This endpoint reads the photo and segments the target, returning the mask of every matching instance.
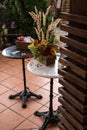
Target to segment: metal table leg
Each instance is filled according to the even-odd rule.
[[[22,103],[22,107],[25,108],[27,107],[26,102],[28,99],[29,98],[32,96],[33,96],[39,99],[42,99],[42,96],[40,95],[38,95],[30,91],[28,87],[26,87],[26,80],[25,67],[25,59],[23,56],[22,60],[22,64],[23,76],[24,90],[20,92],[16,93],[18,94],[11,95],[10,94],[9,99],[14,99],[14,98],[19,96],[22,100],[23,102]]]
[[[36,112],[34,114],[37,116],[42,116],[44,118],[44,122],[42,126],[42,127],[39,128],[39,130],[45,130],[46,126],[50,123],[57,123],[59,121],[58,118],[58,110],[54,111],[53,110],[53,78],[51,78],[50,81],[50,98],[49,107],[49,111],[45,112],[34,111]]]

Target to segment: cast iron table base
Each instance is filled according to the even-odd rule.
[[[46,128],[48,124],[52,123],[56,123],[57,124],[59,120],[58,117],[58,110],[54,111],[53,110],[53,78],[51,78],[50,81],[50,100],[49,104],[50,102],[49,107],[49,111],[45,112],[40,112],[36,111],[35,110],[34,115],[39,116],[41,116],[45,119],[43,124],[42,127],[39,128],[39,130],[45,130],[45,128]]]
[[[27,106],[26,101],[27,103],[28,98],[32,97],[33,96],[39,99],[42,99],[42,96],[40,95],[38,95],[30,91],[29,88],[26,88],[26,90],[24,90],[13,95],[11,95],[10,94],[9,99],[14,99],[16,97],[20,97],[23,102],[22,103],[22,108],[26,108]]]
[[[18,94],[11,95],[10,94],[9,99],[14,99],[14,98],[19,96],[23,101],[22,106],[22,108],[26,108],[27,106],[26,101],[27,103],[28,98],[31,98],[29,97],[33,96],[39,99],[42,99],[42,96],[40,95],[38,95],[30,91],[29,88],[26,87],[26,81],[25,68],[25,63],[24,59],[25,61],[25,56],[22,56],[22,63],[23,75],[24,89],[23,91],[16,93]]]

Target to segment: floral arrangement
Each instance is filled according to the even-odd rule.
[[[29,13],[33,19],[36,24],[36,27],[34,27],[37,37],[37,39],[33,41],[32,42],[28,47],[32,53],[32,55],[36,58],[38,58],[40,62],[43,62],[45,59],[50,58],[54,58],[55,60],[56,56],[56,52],[58,51],[58,41],[54,35],[54,27],[55,29],[58,24],[59,24],[60,20],[59,18],[54,21],[53,18],[51,19],[50,24],[47,25],[47,18],[49,14],[51,6],[48,7],[45,13],[37,10],[37,8],[35,5],[35,12],[31,11],[33,12],[29,12]]]

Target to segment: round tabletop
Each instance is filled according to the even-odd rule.
[[[27,65],[28,70],[34,74],[35,74],[42,77],[49,78],[58,78],[59,74],[58,76],[58,63],[59,55],[57,55],[57,57],[55,61],[55,64],[48,66],[45,65],[41,63],[35,59],[33,59],[30,61],[29,62]]]
[[[32,53],[28,50],[19,50],[15,47],[17,46],[15,45],[5,48],[2,52],[2,55],[9,58],[18,59],[27,58],[32,57],[31,54]]]

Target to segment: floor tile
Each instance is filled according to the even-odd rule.
[[[28,71],[26,69],[25,71],[26,81],[28,82],[32,81],[30,80],[36,78],[36,75],[34,75]],[[22,68],[18,68],[18,67],[16,68],[20,69],[20,73],[19,73],[16,75],[14,76],[22,79],[23,79],[23,73]]]
[[[6,78],[10,77],[10,75],[3,72],[0,72],[0,81],[1,81],[5,82],[2,80],[8,79]]]
[[[44,78],[37,76],[36,77],[32,79],[31,77],[31,80],[27,81],[33,84],[38,85],[40,87],[41,87],[46,84],[48,84],[46,83],[50,81],[46,78]]]
[[[8,91],[9,89],[6,87],[0,84],[0,95]]]
[[[10,65],[8,65],[8,64],[4,62],[0,62],[0,71],[3,71],[10,67]],[[1,60],[1,59],[0,58],[0,60]]]
[[[9,77],[9,78],[1,82],[2,85],[3,83],[3,85],[8,87],[9,88],[17,87],[15,86],[21,83],[23,83],[23,81],[22,80],[15,77]]]
[[[40,86],[40,87],[48,83],[49,82],[49,78],[45,78],[37,76],[36,80],[34,81],[36,81],[35,84]]]
[[[11,130],[20,123],[24,120],[21,116],[8,109],[7,110],[0,114],[0,130]]]
[[[11,66],[15,67],[19,65],[21,65],[21,60],[19,59],[11,59],[10,57],[8,62],[7,60],[7,64],[11,65]]]
[[[8,95],[15,94],[15,92],[11,90],[9,90],[9,91],[1,95],[0,96],[0,103],[1,103],[6,106],[9,107],[13,105],[14,104],[20,100],[15,99],[11,99],[7,98],[10,96]]]
[[[37,125],[36,125],[32,122],[30,120],[26,120],[20,124],[19,125],[19,126],[14,129],[17,130],[27,130],[31,129],[34,130],[32,129],[37,128]]]
[[[59,95],[56,95],[53,99],[53,110],[57,110],[59,105],[61,104],[59,103],[58,100]],[[45,103],[45,106],[49,107],[50,103],[49,105],[49,101],[46,105]]]
[[[31,82],[29,80],[37,78],[37,75],[35,75],[29,71],[28,71],[26,67],[26,77],[28,82]]]
[[[19,73],[20,73],[20,72],[19,68],[15,67],[10,67],[6,69],[5,68],[4,72],[12,76],[13,74],[13,76]]]
[[[2,62],[6,62],[9,61],[9,58],[6,58],[6,57],[2,55],[2,51],[0,51],[0,60],[1,58],[0,63]]]
[[[4,105],[0,104],[0,113],[4,111],[6,108]]]
[[[40,100],[36,99],[37,102],[43,105],[47,103],[48,101],[49,103],[49,91],[41,88],[36,91],[36,92],[40,94],[40,96],[41,94],[43,98]]]
[[[54,81],[53,84],[53,91],[55,94],[59,94],[58,93],[57,89],[58,91],[58,87],[60,87],[60,84],[59,83]],[[45,85],[44,84],[43,88],[50,91],[50,83],[49,83]]]
[[[35,92],[36,93],[35,91],[39,89],[39,86],[37,86],[28,82],[27,84],[26,82],[27,89],[28,87],[31,92]],[[17,86],[12,89],[18,92],[23,91],[24,91],[24,84],[22,83],[18,85],[15,85]],[[37,94],[39,94],[38,92]]]
[[[40,87],[36,85],[29,82],[27,82],[27,87],[28,87],[31,89],[29,90],[33,92],[39,89]],[[40,94],[39,92],[38,94]]]
[[[33,114],[35,110],[40,108],[41,106],[42,105],[38,103],[33,100],[29,100],[28,102],[27,100],[27,108],[25,109],[22,108],[22,101],[17,103],[11,107],[11,109],[18,113],[22,116],[24,117],[28,117]],[[39,99],[38,98],[38,100],[39,100]]]

